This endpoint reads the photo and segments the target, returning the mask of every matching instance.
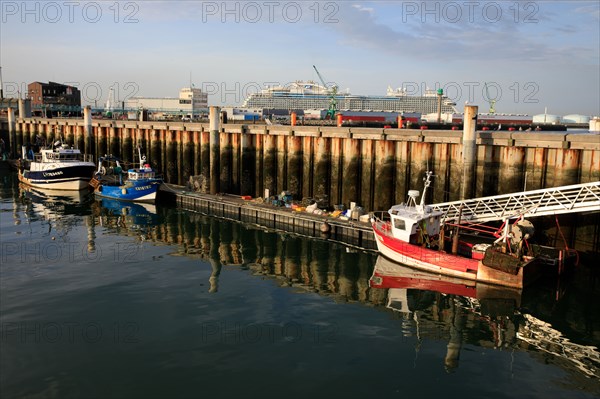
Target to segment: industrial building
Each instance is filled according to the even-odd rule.
[[[207,114],[208,110],[208,95],[197,88],[191,87],[181,88],[178,98],[166,97],[167,98],[157,97],[132,97],[124,102],[124,108],[131,114],[141,110],[148,113],[149,117],[153,119],[169,119],[174,118],[189,119],[189,120],[198,118],[201,114]],[[137,117],[134,115],[132,119]]]

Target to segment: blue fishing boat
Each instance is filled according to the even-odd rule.
[[[115,157],[111,156],[100,157],[96,173],[90,184],[94,189],[95,196],[127,201],[146,202],[154,203],[156,198],[157,192],[164,179],[157,175],[146,161],[146,158],[139,153],[139,167],[128,169],[125,173],[121,164],[122,161]]]

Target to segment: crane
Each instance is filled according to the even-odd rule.
[[[337,110],[337,102],[336,98],[337,90],[337,86],[333,85],[330,89],[327,85],[315,65],[313,65],[313,69],[314,68],[320,80],[323,85],[329,92],[329,97],[330,101],[328,111],[327,109],[326,119],[333,119]]]
[[[486,93],[486,98],[490,105],[489,114],[494,114],[495,112],[495,107],[496,99],[491,99],[488,88],[487,83],[484,83],[484,85]]]

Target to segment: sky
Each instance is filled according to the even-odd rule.
[[[600,1],[178,1],[12,1],[0,0],[0,63],[5,96],[17,97],[33,81],[51,81],[75,85],[81,89],[83,104],[99,105],[105,103],[112,87],[117,101],[133,97],[177,97],[180,89],[192,85],[209,93],[209,105],[240,105],[248,94],[275,83],[284,85],[297,80],[319,81],[314,64],[325,81],[353,94],[384,95],[388,87],[405,87],[409,93],[419,95],[427,88],[443,88],[461,112],[465,103],[479,105],[480,112],[488,112],[490,99],[495,100],[496,113],[600,115]]]

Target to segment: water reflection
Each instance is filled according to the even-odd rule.
[[[398,322],[397,336],[416,337],[415,362],[429,341],[443,342],[447,350],[439,360],[448,372],[455,372],[461,365],[461,354],[470,346],[526,353],[540,362],[556,364],[568,373],[573,383],[582,388],[600,379],[600,355],[596,346],[598,341],[598,315],[593,312],[585,313],[577,311],[582,303],[595,299],[598,295],[573,301],[573,296],[583,292],[598,293],[597,283],[583,290],[560,289],[558,297],[554,285],[542,287],[532,294],[419,273],[392,263],[371,253],[350,251],[343,246],[223,220],[159,205],[149,206],[104,199],[100,201],[80,193],[71,198],[65,193],[40,192],[20,186],[16,191],[5,187],[4,194],[13,197],[12,204],[4,203],[3,210],[10,206],[14,223],[37,221],[48,226],[47,234],[67,240],[73,226],[82,225],[86,226],[88,251],[94,251],[98,234],[113,234],[115,242],[127,236],[139,242],[170,246],[173,255],[197,260],[200,267],[210,267],[209,292],[218,296],[223,268],[241,268],[262,279],[269,279],[288,289],[319,294],[340,303],[355,302],[382,311]],[[558,309],[569,316],[569,322],[559,326],[554,318]]]
[[[550,324],[531,314],[523,312],[522,302],[525,298],[522,291],[510,289],[458,279],[454,279],[419,271],[399,265],[379,255],[370,282],[372,289],[385,291],[386,302],[385,306],[400,317],[403,321],[403,333],[407,336],[416,335],[419,343],[416,349],[417,354],[424,339],[447,340],[447,351],[443,361],[447,372],[453,372],[458,368],[461,351],[465,343],[513,351],[522,350],[542,355],[542,361],[560,364],[566,370],[573,372],[573,376],[581,380],[581,376],[599,378],[600,354],[596,346],[582,345],[572,342]],[[554,306],[564,298],[554,298]],[[530,300],[540,301],[538,296]]]

